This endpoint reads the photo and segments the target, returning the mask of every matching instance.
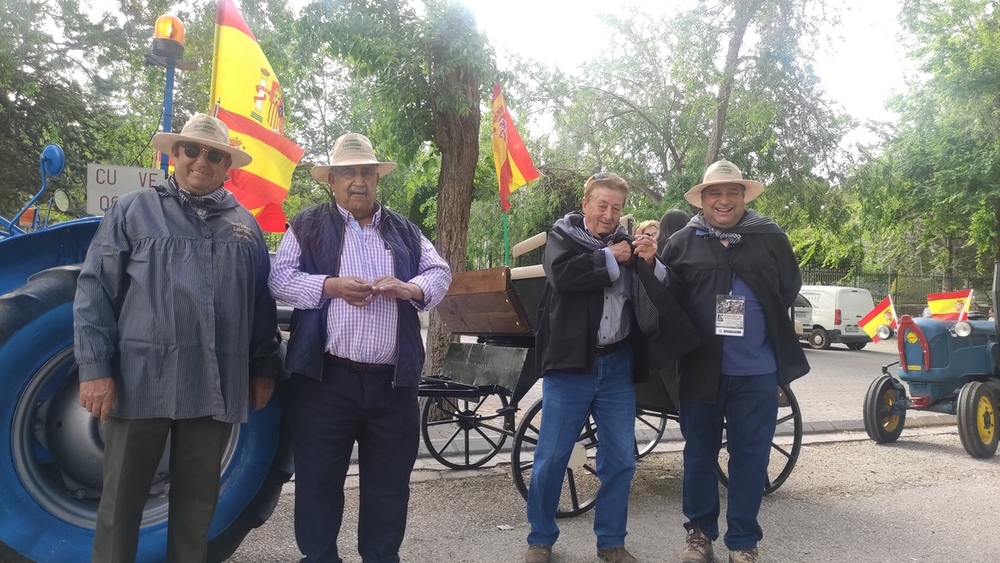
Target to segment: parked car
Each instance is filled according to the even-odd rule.
[[[858,322],[875,307],[870,291],[860,288],[833,286],[810,285],[801,287],[800,294],[808,300],[812,306],[812,331],[802,336],[813,349],[828,349],[832,343],[844,343],[849,349],[858,350],[864,348],[872,339],[861,329]]]
[[[812,318],[813,312],[813,308],[809,301],[802,294],[798,294],[795,299],[793,305],[790,309],[789,314],[794,322],[796,332],[800,339],[804,339],[813,331],[813,322]]]

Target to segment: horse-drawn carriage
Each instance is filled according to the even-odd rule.
[[[422,432],[426,450],[440,463],[455,470],[480,467],[499,453],[511,437],[510,466],[516,488],[526,498],[540,424],[543,397],[536,400],[519,415],[519,402],[532,391],[540,376],[535,367],[534,340],[538,305],[546,279],[541,265],[512,268],[502,267],[455,274],[449,292],[437,310],[447,328],[467,341],[450,343],[440,376],[422,379],[420,393],[426,400],[422,413]],[[636,456],[640,458],[653,451],[663,436],[669,421],[677,421],[676,380],[658,372],[636,387]],[[595,422],[591,416],[581,428],[566,474],[557,516],[564,517],[583,513],[593,506],[599,485],[594,461],[598,443]],[[788,478],[798,458],[802,440],[802,418],[796,398],[788,386],[778,386],[779,407],[766,492],[773,492]],[[544,235],[539,235],[513,248],[515,257],[544,243]],[[727,456],[724,447],[719,462],[719,479],[726,484]]]

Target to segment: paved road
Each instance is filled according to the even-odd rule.
[[[959,442],[953,416],[910,412],[901,442],[881,447],[867,440],[860,418],[865,391],[884,365],[895,361],[895,340],[854,352],[838,345],[826,351],[806,350],[813,372],[792,384],[805,420],[805,446],[790,479],[766,501],[761,519],[767,535],[762,546],[767,562],[995,561],[995,554],[968,538],[984,528],[981,514],[996,514],[1000,508],[1000,491],[994,485],[1000,477],[1000,459],[976,460],[966,455]],[[526,529],[523,501],[513,486],[509,472],[509,456],[505,450],[484,468],[470,471],[447,471],[431,458],[421,457],[414,472],[410,525],[402,554],[404,562],[445,561],[484,563],[521,560]],[[657,450],[639,463],[631,508],[629,546],[642,562],[674,561],[683,545],[680,510],[680,446],[674,424]],[[286,486],[274,516],[260,529],[253,531],[231,560],[235,563],[297,560],[291,521],[294,482]],[[556,562],[594,562],[592,516],[588,514],[560,521],[564,531],[556,550]],[[340,543],[345,563],[361,561],[354,552],[356,520],[356,477],[349,478],[348,505]],[[519,406],[526,408],[538,393],[536,388]]]
[[[901,442],[886,446],[875,445],[862,434],[810,435],[795,472],[782,488],[765,499],[760,519],[766,535],[761,545],[763,563],[870,563],[996,561],[995,524],[1000,502],[1000,458],[979,461],[964,454],[954,427],[939,426],[906,431]],[[506,465],[471,471],[418,470],[414,473],[409,524],[401,555],[404,562],[511,563],[522,561],[527,526],[522,499],[513,489]],[[683,546],[680,486],[681,460],[678,452],[654,453],[640,462],[633,485],[627,546],[644,563],[675,562]],[[290,520],[294,486],[287,485],[274,515],[262,528],[253,531],[230,561],[234,563],[297,561],[297,554]],[[592,512],[560,521],[562,535],[555,548],[555,563],[595,563]],[[340,542],[345,563],[361,563],[355,551],[357,491],[352,485],[347,492],[347,508]],[[717,554],[725,562],[725,549],[717,544]]]

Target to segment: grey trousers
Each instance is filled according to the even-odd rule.
[[[92,558],[94,563],[132,563],[136,559],[142,515],[156,469],[163,454],[168,432],[170,436],[170,478],[166,561],[170,563],[190,563],[205,562],[207,555],[207,533],[218,501],[221,460],[233,425],[205,417],[193,419],[132,419],[110,418],[104,423],[105,449],[103,491],[98,511]]]

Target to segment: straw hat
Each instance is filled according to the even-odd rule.
[[[331,152],[329,165],[315,166],[311,169],[311,174],[314,179],[320,182],[328,182],[330,169],[334,167],[364,165],[374,164],[378,165],[378,173],[381,178],[396,168],[396,162],[379,162],[375,156],[371,141],[366,136],[356,133],[347,133],[337,138]]]
[[[230,136],[228,128],[220,119],[201,113],[195,113],[184,126],[179,134],[171,133],[157,133],[152,140],[152,144],[160,153],[171,154],[175,145],[179,142],[190,142],[220,150],[229,154],[231,158],[230,169],[243,167],[251,163],[252,157],[247,153],[230,145]]]
[[[755,181],[744,179],[740,170],[737,166],[726,160],[719,160],[708,167],[704,174],[702,183],[695,186],[685,193],[685,200],[694,207],[702,208],[701,199],[701,193],[707,187],[719,184],[740,184],[745,187],[744,202],[750,202],[761,194],[764,188],[763,184]]]

